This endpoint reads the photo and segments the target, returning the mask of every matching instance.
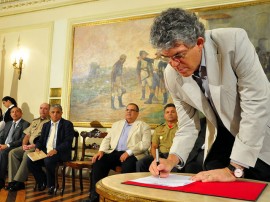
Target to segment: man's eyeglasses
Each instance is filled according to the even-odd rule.
[[[191,47],[187,49],[189,50],[187,50],[183,52],[179,52],[172,56],[163,56],[162,54],[161,58],[165,60],[170,60],[170,59],[176,62],[181,62],[180,60],[185,58],[188,53],[194,46]]]
[[[126,109],[126,112],[138,112],[138,110],[132,109]]]

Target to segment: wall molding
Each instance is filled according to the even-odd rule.
[[[15,15],[25,13],[39,11],[43,10],[52,9],[68,6],[72,6],[72,5],[85,3],[97,1],[99,0],[26,0],[24,1],[18,1],[3,3],[0,4],[0,17],[7,16]]]

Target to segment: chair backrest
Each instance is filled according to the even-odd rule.
[[[79,134],[81,135],[83,139],[82,144],[82,152],[81,161],[82,161],[86,158],[84,157],[89,157],[92,155],[87,155],[86,152],[87,149],[90,149],[98,151],[100,145],[96,144],[98,143],[87,144],[86,139],[87,138],[104,138],[107,134],[107,132],[102,132],[96,128],[89,132],[83,131]]]
[[[78,156],[78,147],[79,133],[78,131],[74,130],[74,135],[72,147],[71,151],[75,153],[74,154],[72,160],[72,161],[76,161]]]

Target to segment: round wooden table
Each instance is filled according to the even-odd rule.
[[[96,189],[100,196],[100,202],[161,202],[159,201],[168,202],[243,202],[243,200],[239,200],[219,197],[180,192],[176,191],[172,191],[150,188],[129,185],[121,184],[122,182],[139,178],[143,177],[150,176],[150,173],[129,173],[127,174],[122,174],[112,175],[105,178],[99,181],[96,185]],[[270,182],[261,195],[256,202],[270,202]],[[186,173],[182,175],[187,175]]]

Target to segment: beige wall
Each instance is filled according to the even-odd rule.
[[[68,117],[69,75],[71,70],[72,25],[79,23],[134,16],[157,13],[169,7],[198,8],[231,3],[248,2],[255,2],[253,1],[237,1],[229,0],[225,1],[215,0],[203,0],[199,1],[189,0],[135,0],[100,0],[91,2],[81,1],[86,3],[84,3],[31,12],[28,11],[32,9],[26,8],[26,13],[14,15],[2,15],[0,10],[0,42],[1,51],[0,58],[1,62],[0,77],[0,96],[11,95],[17,99],[18,105],[22,107],[24,111],[24,118],[29,121],[34,117],[38,117],[38,108],[41,103],[49,100],[49,88],[62,88],[62,103],[64,110],[64,117]],[[10,58],[12,52],[16,49],[19,36],[20,38],[20,45],[29,49],[29,58],[24,67],[21,80],[19,82],[15,77]],[[74,0],[73,2],[78,2],[78,0]],[[3,50],[6,51],[4,55]]]

